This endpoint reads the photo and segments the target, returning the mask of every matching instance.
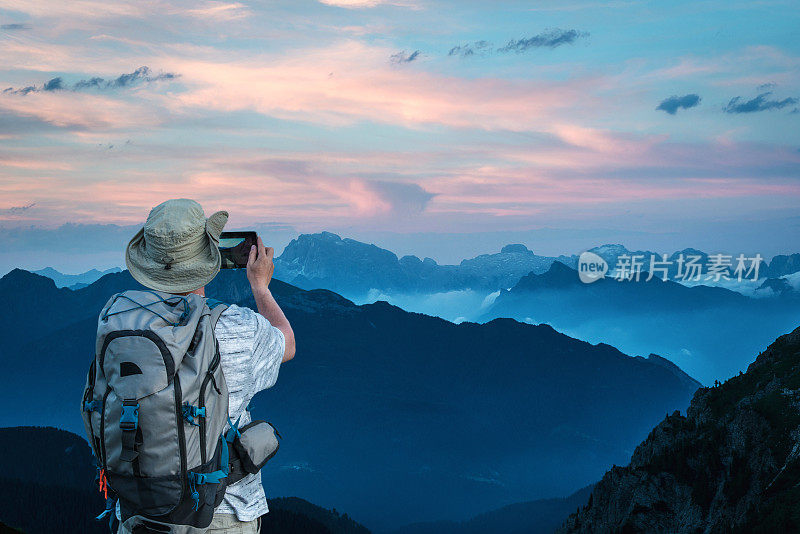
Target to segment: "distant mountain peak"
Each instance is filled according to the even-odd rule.
[[[651,353],[645,360],[665,368],[671,371],[682,383],[695,388],[699,388],[703,385],[680,368],[680,367],[673,362],[659,355]]]
[[[575,286],[581,284],[577,271],[559,261],[554,261],[546,272],[539,274],[532,272],[522,278],[511,291],[525,291],[542,290]]]
[[[77,274],[65,274],[52,267],[45,267],[32,273],[45,276],[53,280],[57,287],[69,287],[73,289],[91,284],[106,274],[119,272],[123,269],[116,267],[110,268],[103,271],[93,268],[85,272]]]
[[[520,254],[533,254],[533,252],[527,248],[524,244],[508,244],[503,246],[500,253],[509,254],[513,253]]]
[[[9,272],[0,279],[0,288],[1,290],[15,286],[27,289],[32,287],[48,289],[56,287],[55,283],[51,278],[22,269],[16,268]]]
[[[794,273],[800,271],[800,253],[795,253],[790,255],[778,255],[772,258],[772,259],[766,267],[763,274],[768,277],[778,277]]]
[[[374,244],[369,244],[327,232],[315,234],[304,234],[291,241],[275,262],[275,273],[278,278],[305,289],[326,288],[356,299],[364,298],[373,289],[389,294],[404,293],[444,292],[469,289],[495,291],[513,286],[521,277],[531,272],[544,272],[554,259],[536,255],[523,244],[507,244],[500,252],[481,255],[461,261],[459,265],[439,265],[433,258],[408,255],[398,259],[397,255]]]
[[[307,234],[308,236],[313,238],[317,236],[323,239],[338,241],[342,241],[342,238],[337,234],[327,231],[323,231],[317,234]]]
[[[673,257],[676,257],[682,254],[685,256],[689,255],[706,256],[706,253],[700,250],[694,248],[688,247],[690,248],[684,248],[683,250],[677,251],[673,254]]]
[[[589,251],[597,254],[604,257],[605,254],[616,256],[618,255],[630,253],[630,250],[621,244],[605,244],[588,249]]]

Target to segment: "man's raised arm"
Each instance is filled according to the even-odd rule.
[[[274,271],[274,265],[273,261],[274,251],[272,247],[264,247],[262,239],[257,237],[257,246],[252,246],[249,255],[247,266],[247,276],[259,313],[284,334],[285,342],[285,349],[282,362],[290,360],[295,356],[295,340],[292,328],[288,320],[271,293],[268,286]]]

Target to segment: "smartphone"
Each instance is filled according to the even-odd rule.
[[[221,268],[229,269],[236,268],[245,268],[247,263],[251,246],[257,244],[257,234],[253,231],[244,231],[240,232],[222,232],[219,241],[219,249],[222,257]]]

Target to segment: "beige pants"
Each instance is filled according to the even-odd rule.
[[[258,534],[260,531],[260,518],[247,522],[243,522],[238,520],[234,514],[215,514],[209,527],[206,531],[207,534]]]
[[[258,534],[260,531],[260,518],[247,522],[239,521],[234,514],[215,514],[209,527],[205,530],[206,534]],[[118,530],[118,534],[130,534],[129,530],[121,526]]]

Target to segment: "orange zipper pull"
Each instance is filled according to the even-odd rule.
[[[108,499],[108,491],[106,474],[104,469],[101,469],[98,483],[99,485],[99,492],[104,493],[104,498]]]

